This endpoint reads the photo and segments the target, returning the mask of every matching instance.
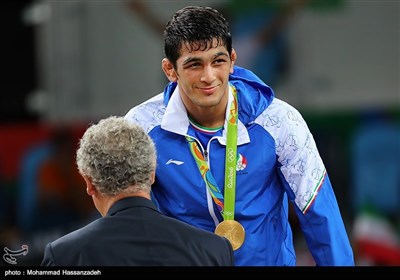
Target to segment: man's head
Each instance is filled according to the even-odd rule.
[[[177,83],[182,101],[190,117],[199,124],[209,127],[219,126],[224,122],[229,90],[229,75],[233,73],[237,54],[232,47],[232,42],[228,24],[224,17],[217,11],[208,7],[189,6],[178,11],[167,24],[164,35],[166,57],[162,61],[162,68],[169,81]]]
[[[181,47],[185,46],[189,51],[206,50],[212,47],[223,46],[225,47],[230,55],[232,51],[232,40],[227,20],[216,10],[209,7],[189,6],[177,11],[169,21],[164,32],[164,50],[166,56],[176,69],[176,62],[180,56]],[[217,45],[213,44],[216,40]]]
[[[95,191],[106,197],[112,197],[124,194],[129,195],[138,192],[150,193],[150,187],[154,180],[154,174],[156,166],[156,155],[154,143],[141,127],[135,124],[129,122],[122,117],[111,116],[100,121],[87,129],[80,141],[76,156],[76,161],[79,171],[86,181],[95,187]]]

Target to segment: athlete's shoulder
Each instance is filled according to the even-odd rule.
[[[131,122],[136,123],[140,125],[148,132],[153,128],[161,123],[162,116],[164,115],[165,109],[166,107],[163,101],[163,93],[161,93],[145,101],[130,109],[126,114],[124,118]]]

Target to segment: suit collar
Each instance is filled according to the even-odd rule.
[[[114,203],[110,208],[106,216],[111,216],[118,212],[123,210],[127,208],[138,207],[145,207],[149,208],[158,212],[158,210],[154,203],[150,200],[143,197],[135,196],[131,196],[133,197],[127,197],[119,200]]]

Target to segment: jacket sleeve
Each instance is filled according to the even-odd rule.
[[[300,113],[290,105],[282,103],[277,103],[275,110],[278,117],[280,126],[270,130],[276,141],[276,150],[284,187],[289,198],[295,205],[296,213],[310,251],[317,265],[354,265],[353,254],[333,189],[323,162],[320,156],[314,139],[306,123]]]
[[[295,209],[303,233],[309,249],[315,261],[317,266],[354,266],[354,261],[353,252],[349,240],[341,215],[328,175],[325,173],[325,177],[319,190],[317,195],[304,214],[297,206]]]

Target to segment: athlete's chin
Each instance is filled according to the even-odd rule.
[[[214,98],[204,98],[201,100],[199,100],[197,105],[201,107],[214,107],[219,105],[221,100],[219,97],[218,99]]]

